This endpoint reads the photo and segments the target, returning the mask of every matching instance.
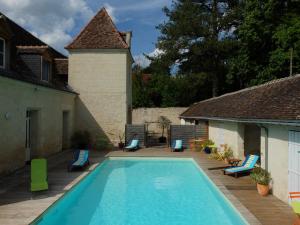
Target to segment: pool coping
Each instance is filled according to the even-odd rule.
[[[246,207],[232,194],[230,192],[226,187],[226,186],[221,183],[223,182],[221,182],[218,184],[217,185],[213,178],[213,177],[209,175],[209,171],[202,168],[199,162],[196,161],[196,159],[192,158],[195,163],[199,169],[203,171],[206,176],[208,177],[209,181],[213,183],[214,186],[216,186],[217,190],[221,192],[225,197],[228,201],[234,208],[246,221],[249,225],[261,225],[261,223],[259,221]]]
[[[223,185],[221,181],[215,180],[208,170],[202,168],[200,162],[195,157],[191,156],[178,157],[174,156],[173,157],[167,156],[110,156],[105,156],[98,162],[93,165],[80,180],[73,185],[73,186],[57,199],[48,207],[32,221],[29,225],[35,225],[43,216],[45,214],[61,200],[70,192],[77,186],[89,175],[99,167],[104,162],[109,159],[113,160],[126,158],[127,159],[149,159],[156,160],[154,159],[161,160],[167,159],[176,160],[187,160],[193,162],[199,170],[203,172],[208,179],[216,188],[220,193],[224,195],[226,201],[233,206],[233,209],[239,213],[246,222],[250,225],[262,225],[259,221],[240,201]]]

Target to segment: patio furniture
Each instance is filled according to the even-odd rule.
[[[76,150],[74,154],[74,160],[71,162],[70,163],[68,167],[68,171],[72,171],[73,169],[82,168],[89,164],[89,151],[87,150]]]
[[[183,147],[182,140],[176,140],[173,142],[173,146],[172,144],[171,148],[173,152],[178,151],[183,151]]]
[[[125,147],[124,150],[131,151],[137,150],[139,147],[139,140],[135,139],[132,140],[130,145]]]
[[[48,190],[47,171],[47,160],[45,159],[34,159],[32,160],[31,161],[31,190],[32,192],[37,191]]]
[[[291,196],[289,196],[291,200],[291,205],[294,211],[297,215],[300,215],[300,192],[290,192],[289,195]],[[299,199],[299,201],[294,200],[296,199]]]
[[[237,167],[238,165],[242,160],[233,158],[228,160],[228,164],[232,165],[230,166],[233,167]]]
[[[291,205],[293,210],[296,215],[296,216],[295,220],[293,224],[295,225],[300,224],[300,192],[289,192],[289,197],[291,200]],[[299,201],[294,200],[296,199],[299,199]]]
[[[250,172],[255,166],[259,158],[259,156],[255,155],[248,155],[245,160],[241,166],[239,166],[228,168],[223,170],[224,174],[224,175],[229,174],[234,174],[235,176],[235,178],[237,178],[239,173],[241,173]]]

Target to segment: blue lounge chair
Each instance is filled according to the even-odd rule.
[[[183,147],[182,140],[175,140],[172,145],[171,147],[173,152],[176,151],[183,151]]]
[[[87,165],[89,165],[89,151],[87,150],[77,150],[74,154],[74,160],[69,164],[68,169],[70,171],[71,171],[76,168],[82,168]]]
[[[248,155],[245,160],[241,166],[227,168],[222,171],[224,171],[224,175],[229,174],[234,174],[235,176],[235,178],[237,178],[239,173],[248,172],[250,172],[255,166],[259,158],[259,156],[255,155]]]
[[[133,139],[130,144],[131,145],[126,146],[124,149],[124,150],[131,151],[137,150],[139,147],[139,140],[135,139]]]

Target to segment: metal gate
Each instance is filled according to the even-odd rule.
[[[145,125],[138,125],[126,124],[125,129],[125,140],[126,144],[128,144],[134,139],[138,139],[140,147],[146,147],[147,140],[146,139],[146,132]]]
[[[289,131],[289,167],[288,171],[289,181],[289,191],[292,192],[299,192],[300,190],[300,132],[294,131]]]

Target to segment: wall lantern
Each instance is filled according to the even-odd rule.
[[[11,114],[7,112],[7,114],[6,112],[4,116],[6,120],[9,120],[11,118]]]

